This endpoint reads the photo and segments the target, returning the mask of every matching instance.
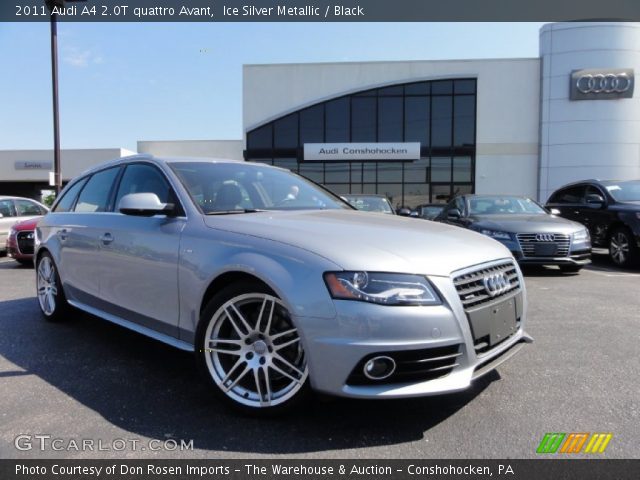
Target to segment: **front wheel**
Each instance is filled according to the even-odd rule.
[[[69,306],[66,300],[58,273],[53,259],[48,252],[44,252],[38,259],[36,267],[36,278],[37,296],[41,312],[43,316],[47,321],[56,322],[61,321],[68,312]]]
[[[308,369],[304,350],[297,329],[292,323],[290,314],[280,299],[259,283],[247,284],[228,286],[211,299],[204,310],[197,334],[197,358],[200,368],[213,384],[214,390],[223,400],[246,413],[257,414],[271,414],[290,409],[304,397],[308,390]]]
[[[635,262],[638,256],[638,250],[633,235],[625,228],[617,228],[611,235],[609,242],[609,255],[612,261],[617,265],[621,267],[629,267]]]

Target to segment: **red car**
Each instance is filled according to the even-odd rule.
[[[43,217],[39,216],[14,224],[9,233],[6,244],[8,256],[13,258],[18,262],[25,265],[32,265],[34,249],[34,231],[38,221]]]

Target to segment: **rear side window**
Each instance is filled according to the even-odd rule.
[[[0,200],[0,213],[4,217],[12,217],[16,216],[14,208],[13,201],[11,200]]]
[[[63,193],[63,195],[53,210],[55,212],[59,212],[61,213],[70,211],[77,197],[79,192],[87,181],[86,178],[77,182],[71,186],[68,190]]]
[[[114,205],[117,211],[119,203],[123,196],[134,193],[152,193],[156,194],[162,203],[173,203],[174,199],[172,197],[170,185],[161,172],[156,168],[150,165],[142,164],[132,164],[127,166],[120,183],[116,200]]]
[[[93,174],[89,179],[80,194],[74,210],[76,212],[87,212],[91,213],[107,211],[110,195],[114,181],[119,171],[119,167],[115,167]]]
[[[27,200],[18,199],[15,202],[16,207],[18,216],[35,216],[42,215],[46,214],[46,210],[39,206],[37,203]]]
[[[560,190],[554,194],[549,203],[570,204],[576,204],[585,202],[584,201],[585,192],[586,186],[576,186]]]

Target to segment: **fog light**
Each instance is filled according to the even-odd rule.
[[[363,372],[366,377],[372,380],[381,380],[387,378],[393,374],[396,368],[396,364],[394,360],[387,356],[377,356],[367,361],[364,366]]]

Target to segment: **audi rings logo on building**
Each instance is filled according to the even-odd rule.
[[[597,75],[587,74],[579,77],[576,84],[577,89],[582,93],[586,94],[591,93],[622,93],[628,90],[631,86],[631,80],[625,73],[615,74],[610,73],[606,74],[595,74]]]
[[[496,273],[492,273],[488,274],[483,277],[483,284],[486,290],[491,297],[494,297],[508,291],[511,285],[505,273],[503,272]]]
[[[634,80],[634,73],[633,69],[606,69],[601,70],[595,69],[577,70],[572,72],[571,77],[571,83],[570,98],[573,100],[596,99],[631,98],[633,96]]]
[[[541,234],[536,234],[536,238],[535,236],[536,241],[541,242],[553,242],[555,239],[555,235],[551,233],[539,233]]]

